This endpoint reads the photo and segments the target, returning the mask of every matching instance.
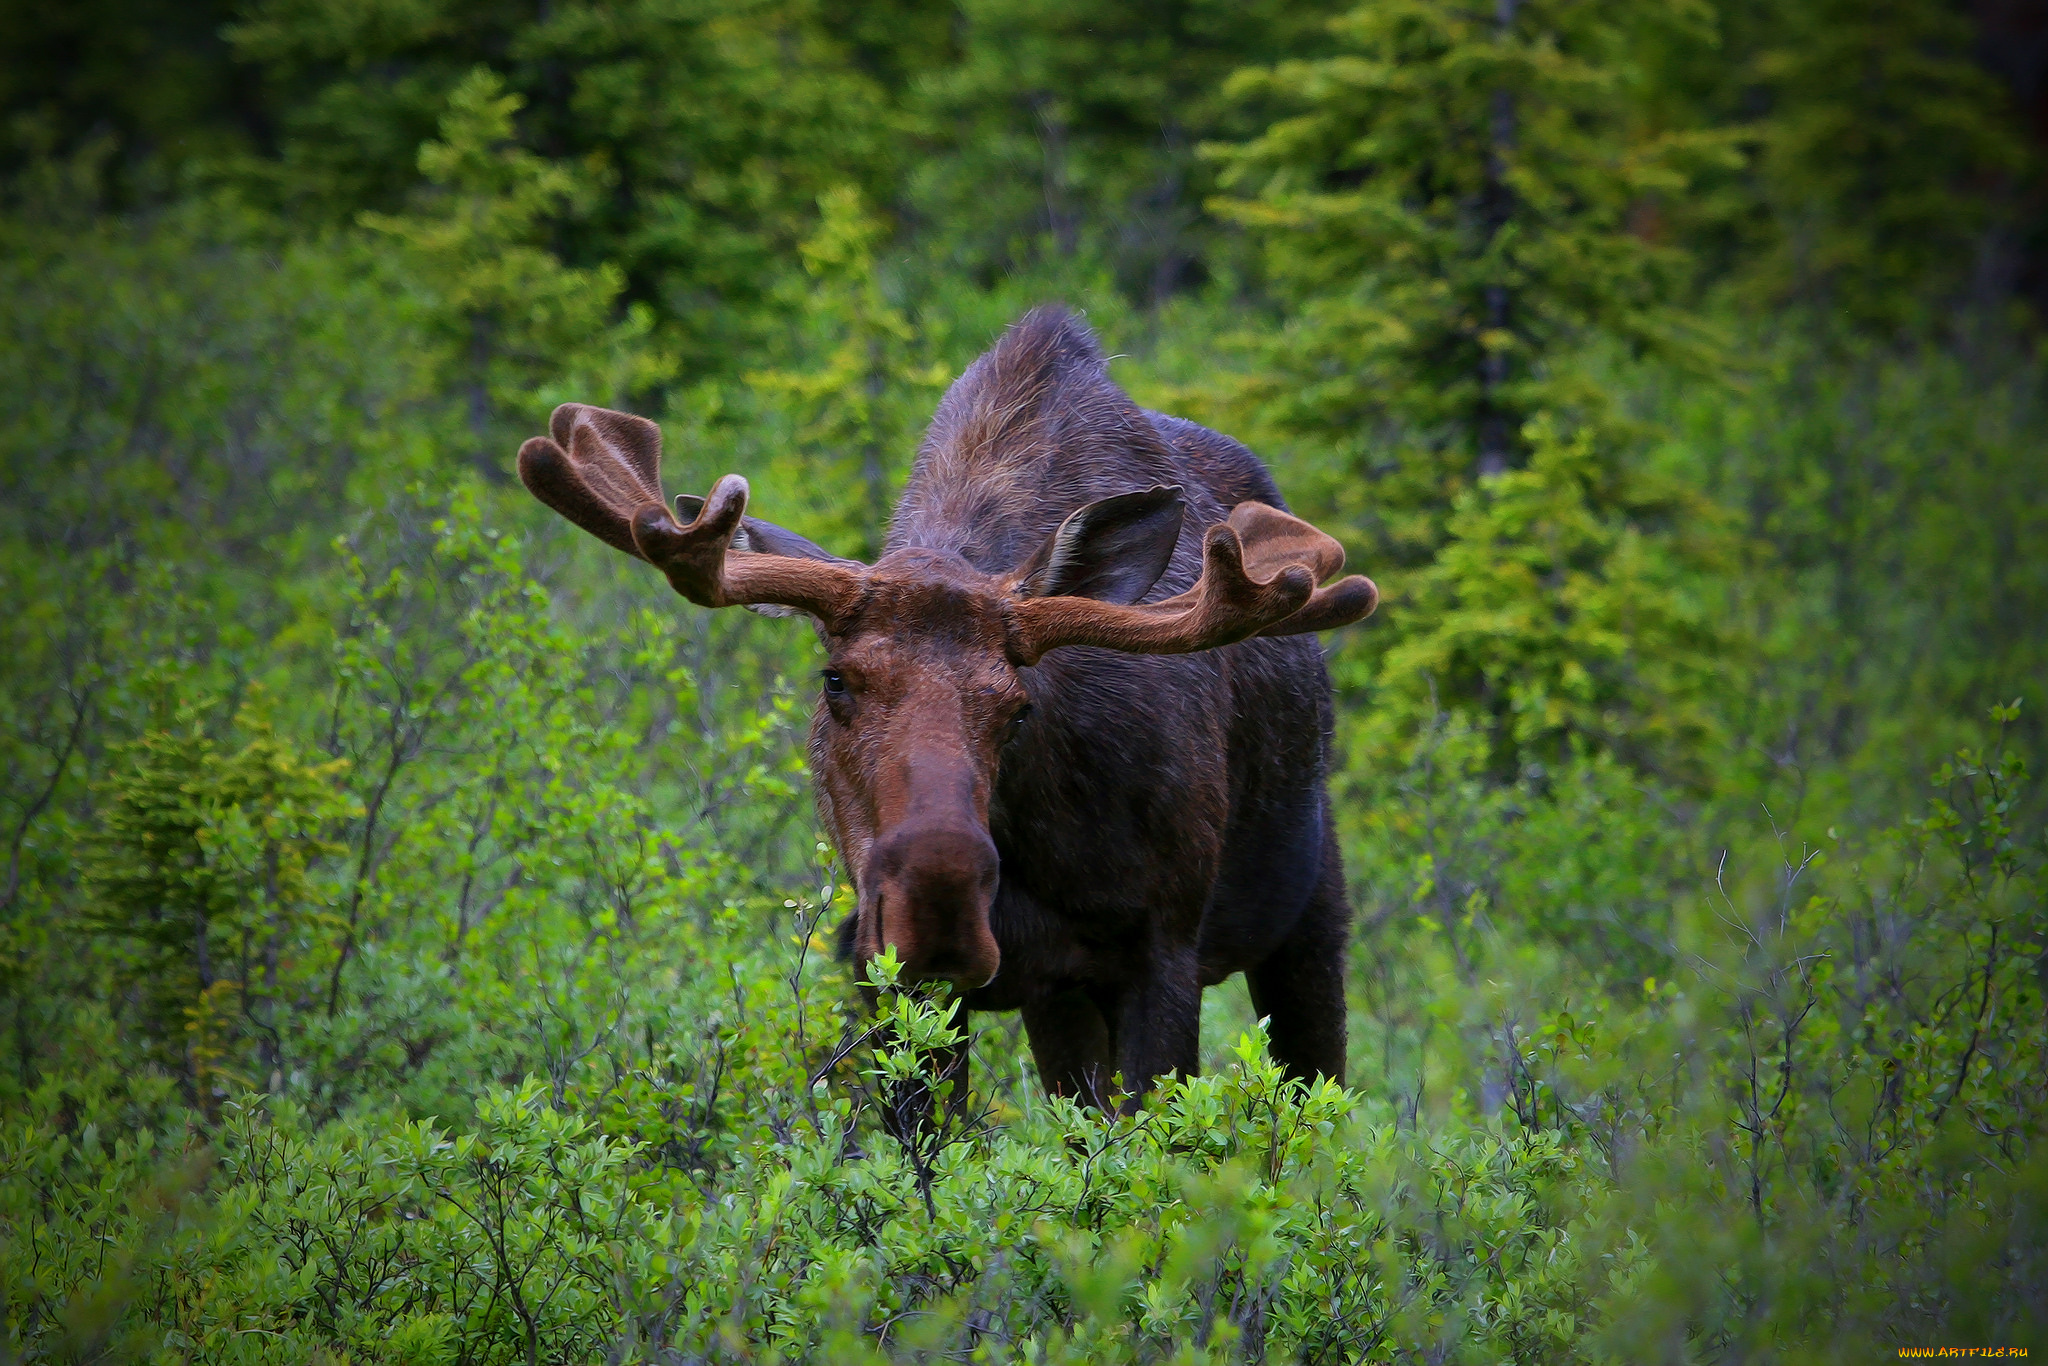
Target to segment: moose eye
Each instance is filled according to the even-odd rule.
[[[1010,720],[1010,725],[1014,727],[1021,727],[1033,711],[1033,705],[1027,702],[1017,710]]]
[[[833,697],[845,697],[847,690],[844,675],[837,670],[822,670],[824,688],[827,694]]]

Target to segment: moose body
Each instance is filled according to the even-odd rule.
[[[1294,1075],[1343,1077],[1343,963],[1349,915],[1327,796],[1331,692],[1313,632],[1367,615],[1378,593],[1359,576],[1316,590],[1343,562],[1335,542],[1290,515],[1267,470],[1245,446],[1193,423],[1141,410],[1111,382],[1093,333],[1063,310],[1038,309],[1018,323],[956,381],[938,407],[875,566],[838,559],[783,529],[744,515],[745,485],[730,475],[706,499],[680,498],[674,519],[659,499],[658,433],[640,419],[568,404],[521,454],[521,474],[541,499],[616,546],[654,562],[693,601],[809,613],[830,656],[810,741],[819,802],[858,894],[841,946],[857,960],[894,948],[908,977],[951,980],[969,1009],[1019,1010],[1047,1087],[1105,1105],[1118,1075],[1132,1100],[1159,1074],[1196,1070],[1200,991],[1242,970],[1278,1057]]]

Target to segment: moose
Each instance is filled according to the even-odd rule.
[[[1335,539],[1290,514],[1267,468],[1244,444],[1188,421],[1141,409],[1112,381],[1094,332],[1066,310],[1043,306],[1014,324],[948,388],[923,439],[876,564],[840,558],[788,530],[747,515],[748,483],[728,473],[705,496],[663,501],[659,428],[641,417],[569,403],[518,454],[520,477],[537,498],[599,539],[658,568],[691,603],[810,617],[828,654],[809,737],[817,803],[857,895],[839,947],[860,964],[892,947],[906,980],[945,981],[968,1010],[1019,1010],[1044,1085],[1099,1108],[1134,1105],[1159,1075],[1197,1070],[1200,992],[1241,971],[1288,1074],[1342,1080],[1345,1060],[1344,964],[1350,912],[1327,790],[1333,703],[1316,633],[1370,615],[1379,592],[1363,575],[1337,579],[1345,555]]]

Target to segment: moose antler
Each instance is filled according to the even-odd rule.
[[[1125,605],[1072,596],[1022,597],[1011,602],[1010,654],[1019,664],[1031,664],[1052,648],[1086,645],[1137,653],[1189,653],[1228,644],[1256,635],[1280,636],[1328,629],[1362,619],[1376,608],[1379,592],[1371,580],[1354,574],[1319,590],[1316,585],[1342,568],[1345,553],[1335,540],[1309,524],[1262,502],[1243,502],[1204,535],[1204,571],[1192,589],[1153,604]]]
[[[680,524],[664,502],[659,475],[661,439],[658,426],[644,418],[580,404],[563,404],[550,417],[550,436],[528,439],[518,453],[520,479],[538,499],[597,538],[662,570],[678,593],[704,607],[773,605],[798,609],[829,623],[841,618],[862,593],[863,571],[851,561],[750,549],[754,541],[789,542],[814,551],[807,542],[744,516],[749,492],[746,480],[733,473],[720,478],[705,498],[679,497],[678,504],[692,519]]]

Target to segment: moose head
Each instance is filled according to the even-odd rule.
[[[1075,507],[1021,564],[990,573],[952,550],[898,547],[871,566],[835,556],[790,531],[747,515],[748,484],[728,473],[704,496],[665,501],[659,475],[661,436],[654,422],[614,411],[569,403],[554,411],[548,436],[529,439],[518,453],[521,478],[539,499],[604,542],[661,570],[678,593],[702,607],[746,606],[773,615],[805,614],[814,621],[829,654],[811,741],[820,805],[858,891],[852,946],[860,961],[893,947],[907,976],[979,988],[997,976],[1001,954],[989,920],[1000,872],[989,807],[1006,747],[1032,723],[1033,667],[1049,651],[1078,646],[1146,655],[1203,651],[1258,635],[1294,635],[1346,624],[1370,614],[1379,594],[1369,579],[1354,575],[1318,588],[1341,569],[1345,555],[1334,538],[1262,501],[1244,501],[1202,535],[1200,577],[1183,592],[1145,603],[1171,562],[1185,515],[1181,487],[1136,488]]]

